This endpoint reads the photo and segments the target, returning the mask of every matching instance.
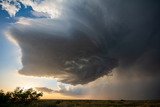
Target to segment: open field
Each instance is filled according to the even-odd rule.
[[[160,100],[144,100],[146,101],[139,100],[135,101],[131,100],[40,100],[38,101],[33,103],[29,105],[17,104],[12,105],[10,104],[0,104],[0,107],[160,107]]]

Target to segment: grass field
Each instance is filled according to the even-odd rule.
[[[130,100],[39,100],[39,101],[29,104],[31,105],[15,104],[0,104],[0,107],[160,107],[160,99],[159,101],[157,100],[148,100],[144,101],[140,100],[136,101]]]

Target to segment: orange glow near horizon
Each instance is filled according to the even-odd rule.
[[[51,94],[43,92],[43,97],[42,95],[41,99],[75,99],[75,97],[65,96],[59,93],[49,93]],[[3,90],[5,92],[10,92],[15,91],[13,90],[17,87],[14,88],[12,88],[10,87],[11,88],[6,87],[2,87],[4,88],[0,90]],[[23,89],[33,88],[35,87],[27,87],[29,88],[25,88]]]
[[[54,93],[48,94],[50,93],[44,93],[43,97],[40,99],[75,99],[75,97],[65,96],[59,93]]]

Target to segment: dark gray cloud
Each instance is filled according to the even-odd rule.
[[[49,93],[53,93],[55,91],[46,87],[35,87],[36,90],[43,92]]]
[[[40,76],[52,77],[59,78],[59,81],[75,85],[78,84],[85,84],[95,80],[100,77],[106,75],[112,71],[115,67],[121,75],[122,73],[126,79],[129,73],[140,74],[136,76],[140,78],[144,83],[148,76],[153,81],[146,86],[146,90],[150,90],[143,93],[152,91],[154,93],[148,96],[153,96],[157,95],[159,99],[158,89],[160,91],[160,86],[157,82],[160,76],[160,15],[159,16],[160,8],[160,2],[157,0],[95,0],[91,1],[87,0],[79,0],[75,2],[72,0],[67,2],[62,10],[63,15],[58,19],[35,19],[37,20],[29,19],[23,19],[22,22],[27,21],[28,25],[18,24],[13,25],[8,31],[12,36],[18,43],[22,51],[22,60],[23,68],[18,72],[25,75]],[[140,85],[134,85],[137,87]],[[154,89],[150,88],[154,86]]]
[[[106,74],[113,68],[117,66],[117,60],[109,57],[98,48],[95,43],[91,41],[91,40],[86,34],[81,32],[82,31],[77,31],[73,33],[69,30],[73,30],[75,28],[67,28],[71,25],[63,25],[63,21],[59,20],[59,21],[41,19],[37,21],[31,21],[32,25],[27,27],[23,25],[16,26],[11,28],[11,35],[17,40],[19,45],[20,45],[22,53],[22,60],[23,66],[22,70],[19,71],[21,74],[39,76],[53,76],[56,78],[60,78],[62,82],[74,84],[82,84],[87,83],[96,79],[97,78]],[[46,27],[48,26],[52,28],[50,28]],[[52,23],[53,24],[48,24],[48,23]],[[54,28],[57,27],[57,26],[60,28]],[[36,27],[39,26],[38,28]]]

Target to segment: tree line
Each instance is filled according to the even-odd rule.
[[[16,103],[20,104],[18,103],[26,104],[30,104],[30,103],[35,101],[39,99],[43,96],[43,93],[42,92],[38,92],[32,89],[33,88],[28,89],[24,90],[26,89],[20,89],[22,88],[18,87],[12,92],[6,92],[6,93],[2,90],[0,90],[0,101],[1,105],[3,102],[3,104],[8,103]]]

